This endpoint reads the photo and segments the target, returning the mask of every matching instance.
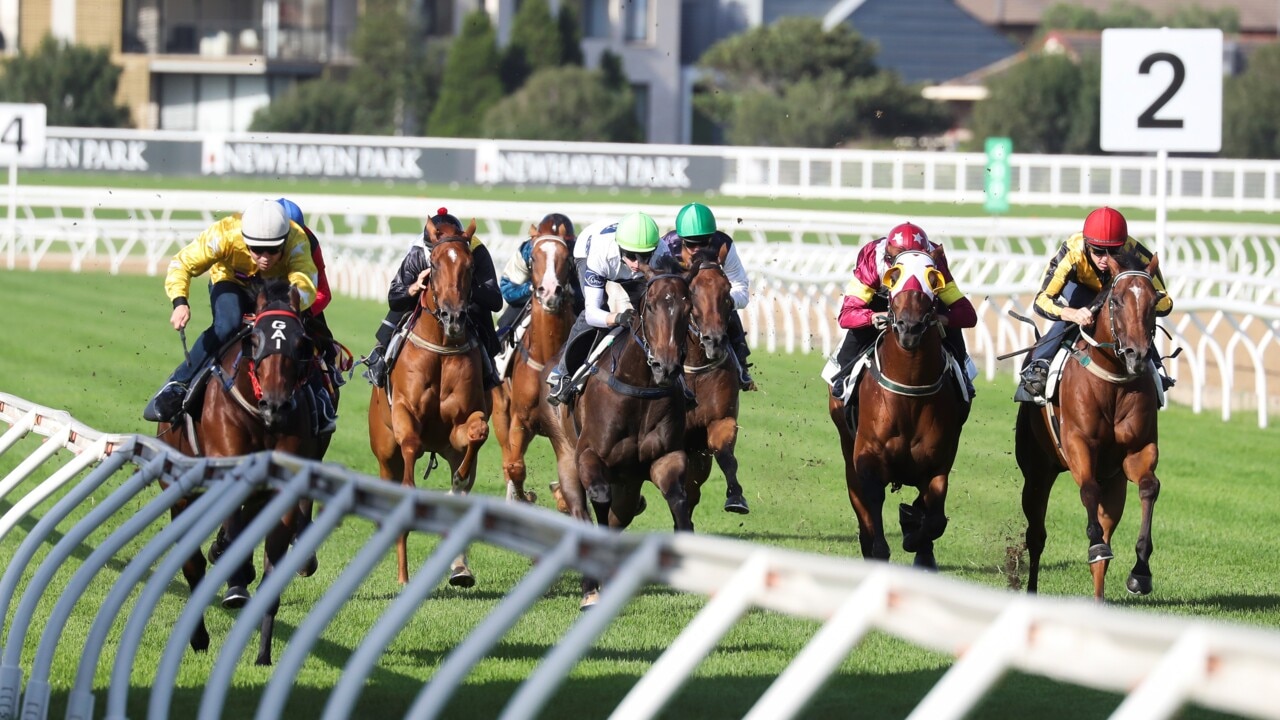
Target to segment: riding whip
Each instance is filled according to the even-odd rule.
[[[179,328],[179,332],[183,347],[184,351],[184,356],[189,364],[190,359],[190,355],[185,334],[185,328]]]

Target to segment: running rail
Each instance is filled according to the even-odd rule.
[[[1139,613],[1079,601],[1016,595],[898,566],[835,558],[689,534],[623,534],[600,530],[544,510],[487,497],[465,497],[408,489],[335,466],[270,452],[229,459],[196,459],[180,455],[149,437],[99,434],[63,413],[0,392],[0,419],[10,427],[0,438],[0,458],[31,432],[48,439],[4,479],[5,501],[20,486],[32,486],[4,518],[12,528],[16,510],[23,520],[68,479],[96,464],[67,494],[39,517],[0,579],[0,617],[8,617],[9,599],[23,593],[5,633],[0,675],[0,716],[40,720],[48,715],[49,664],[71,612],[97,612],[69,696],[67,718],[94,718],[93,674],[105,651],[107,630],[141,583],[113,656],[104,717],[123,719],[139,638],[160,596],[184,560],[214,531],[222,514],[256,489],[269,488],[278,493],[198,587],[174,627],[149,689],[148,718],[168,719],[180,659],[200,613],[239,561],[249,557],[286,506],[304,496],[324,503],[323,510],[238,618],[222,647],[200,703],[199,718],[219,718],[235,664],[268,606],[344,516],[358,515],[381,524],[321,600],[301,620],[260,699],[257,718],[280,718],[298,672],[319,636],[399,533],[409,529],[445,537],[352,654],[323,711],[326,719],[351,717],[382,652],[432,593],[456,553],[480,541],[534,558],[530,571],[478,627],[447,656],[413,703],[406,717],[437,718],[470,670],[563,572],[579,571],[607,579],[609,589],[595,608],[581,616],[512,696],[501,717],[534,718],[613,619],[649,582],[712,598],[613,711],[614,718],[648,718],[659,714],[696,667],[744,614],[755,608],[822,621],[821,629],[749,711],[748,718],[794,718],[865,635],[874,629],[959,658],[912,712],[911,718],[961,718],[1007,671],[1016,670],[1127,696],[1111,717],[1124,720],[1170,718],[1187,702],[1248,717],[1280,719],[1273,686],[1280,673],[1280,633],[1260,628]],[[202,491],[194,506],[136,551],[98,608],[78,608],[79,595],[127,541],[192,489]],[[56,570],[92,531],[109,523],[117,529],[82,562],[46,624],[34,627],[31,610]],[[80,521],[65,529],[24,589],[17,586],[34,555],[73,508],[117,473],[130,473]],[[120,511],[125,503],[162,478],[173,485],[125,517]],[[42,482],[31,478],[60,453],[44,450],[52,444],[72,457]],[[23,649],[38,645],[24,686]]]

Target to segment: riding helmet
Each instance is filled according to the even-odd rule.
[[[253,202],[241,215],[241,234],[246,244],[251,247],[271,247],[281,244],[290,232],[290,223],[279,203],[271,200],[261,200]]]
[[[1116,210],[1109,207],[1101,207],[1088,214],[1083,227],[1083,236],[1088,243],[1095,246],[1111,248],[1122,246],[1128,238],[1127,223],[1123,215]]]
[[[460,232],[463,232],[463,227],[459,220],[454,216],[448,213],[446,208],[442,207],[437,210],[437,214],[429,219],[438,231],[443,224],[451,225]]]
[[[912,251],[929,252],[931,248],[927,235],[920,227],[912,223],[908,222],[895,226],[889,233],[887,237],[889,246],[897,248],[902,251]]]
[[[654,251],[658,245],[659,235],[656,223],[649,215],[642,213],[633,213],[624,217],[617,225],[615,237],[617,244],[622,250],[640,253],[646,253]]]
[[[676,232],[683,239],[697,241],[708,237],[717,231],[717,225],[712,211],[706,206],[700,203],[694,202],[688,204],[681,208],[676,217]]]
[[[282,207],[287,217],[293,222],[300,226],[304,226],[304,216],[299,206],[291,200],[282,197],[277,199],[277,203]]]

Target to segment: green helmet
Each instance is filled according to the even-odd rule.
[[[676,219],[676,233],[683,238],[693,238],[711,235],[717,231],[716,221],[712,212],[706,205],[695,202],[685,205],[678,213]]]
[[[643,213],[633,213],[624,217],[617,225],[615,237],[618,246],[623,250],[641,253],[653,252],[658,245],[659,237],[657,225],[651,217]]]

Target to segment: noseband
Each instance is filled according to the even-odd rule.
[[[649,306],[648,293],[653,284],[659,280],[671,278],[681,281],[687,290],[689,286],[687,278],[683,275],[671,273],[665,273],[652,276],[646,283],[645,301],[637,317],[639,327],[632,334],[636,341],[645,353],[646,363],[651,369],[659,364],[652,351],[651,344],[646,335],[644,319],[647,315]],[[684,345],[679,345],[679,353],[683,361]]]

